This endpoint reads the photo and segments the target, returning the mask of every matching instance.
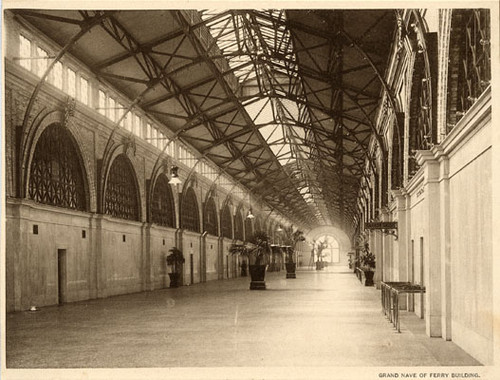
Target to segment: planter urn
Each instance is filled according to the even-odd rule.
[[[365,279],[365,286],[373,286],[374,284],[373,280],[374,274],[374,272],[372,271],[364,271]]]
[[[249,265],[249,270],[251,278],[250,289],[251,290],[265,290],[266,288],[265,279],[266,265]]]
[[[286,277],[287,279],[292,278],[296,278],[296,264],[292,262],[293,263],[287,263],[285,264],[286,268]]]
[[[178,273],[169,273],[170,281],[170,288],[178,288],[180,285],[180,274]]]

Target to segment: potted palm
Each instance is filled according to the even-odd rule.
[[[374,254],[370,251],[368,243],[365,243],[363,251],[360,257],[361,269],[363,270],[365,277],[365,286],[373,286],[374,284],[373,280],[374,274],[374,270],[376,266],[376,259]]]
[[[316,270],[322,270],[325,266],[326,263],[322,260],[324,256],[323,251],[328,248],[328,242],[326,241],[320,241],[316,246],[317,253]]]
[[[269,258],[269,254],[270,248],[268,236],[264,231],[256,231],[248,241],[246,244],[235,244],[230,248],[230,252],[234,255],[235,254],[246,256],[248,259],[249,265],[248,267],[251,278],[250,290],[266,290],[265,277],[265,273]]]
[[[297,244],[302,241],[306,241],[302,231],[298,229],[294,231],[292,226],[289,227],[284,229],[284,241],[286,245],[284,248],[285,252],[285,264],[287,273],[285,278],[296,278],[296,264],[294,261],[294,255]]]
[[[185,261],[182,252],[176,247],[174,247],[169,250],[170,254],[166,257],[167,264],[171,269],[169,274],[170,280],[170,288],[176,288],[180,286],[181,282],[182,266]]]

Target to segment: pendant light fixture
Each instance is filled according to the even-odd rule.
[[[250,208],[247,214],[246,218],[249,219],[254,219],[255,217],[252,212],[252,209]]]
[[[171,169],[171,177],[169,181],[169,184],[175,184],[177,185],[182,183],[178,175],[178,168],[177,166],[173,166]]]

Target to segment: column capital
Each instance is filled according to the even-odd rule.
[[[417,151],[416,156],[417,161],[423,170],[425,181],[427,183],[430,181],[436,180],[439,176],[439,166],[441,161],[440,157],[445,155],[439,147],[434,147],[430,150],[421,150]]]
[[[432,151],[428,150],[417,150],[415,155],[418,165],[421,166],[425,163],[431,162],[435,160],[437,160],[436,159]]]
[[[392,189],[391,191],[394,197],[397,198],[405,197],[408,195],[408,191],[403,187],[402,187],[398,189]]]
[[[392,190],[396,200],[396,206],[398,211],[403,211],[407,209],[407,201],[409,198],[408,193],[406,189],[402,187],[403,188],[401,188],[397,190]]]
[[[385,216],[390,214],[390,210],[389,209],[387,206],[384,206],[379,209],[379,210],[381,214],[381,216]]]
[[[449,158],[444,149],[441,145],[435,145],[431,150],[434,155],[435,159],[439,162],[447,161]]]

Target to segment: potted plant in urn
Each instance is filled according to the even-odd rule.
[[[176,288],[180,286],[181,282],[182,266],[185,260],[181,251],[178,248],[174,247],[169,250],[170,254],[166,257],[167,265],[171,267],[171,270],[169,274],[170,280],[170,288]]]
[[[265,277],[265,273],[269,258],[269,254],[270,248],[268,236],[264,231],[256,231],[246,244],[234,244],[230,249],[231,254],[240,254],[248,257],[249,266],[248,267],[251,278],[250,290],[266,290]]]
[[[323,251],[328,248],[328,243],[325,239],[325,241],[321,241],[317,243],[316,248],[317,259],[316,264],[316,270],[321,270],[325,267],[326,263],[322,260],[324,256]]]
[[[369,249],[368,243],[365,243],[363,251],[360,257],[361,269],[363,270],[365,277],[365,286],[373,286],[374,284],[373,280],[374,274],[374,270],[376,266],[376,260],[375,256]]]
[[[284,248],[285,252],[285,264],[287,273],[285,278],[296,278],[296,264],[294,261],[294,255],[297,244],[302,241],[306,241],[302,231],[300,230],[293,231],[293,227],[291,226],[284,229],[284,241],[286,245]]]

